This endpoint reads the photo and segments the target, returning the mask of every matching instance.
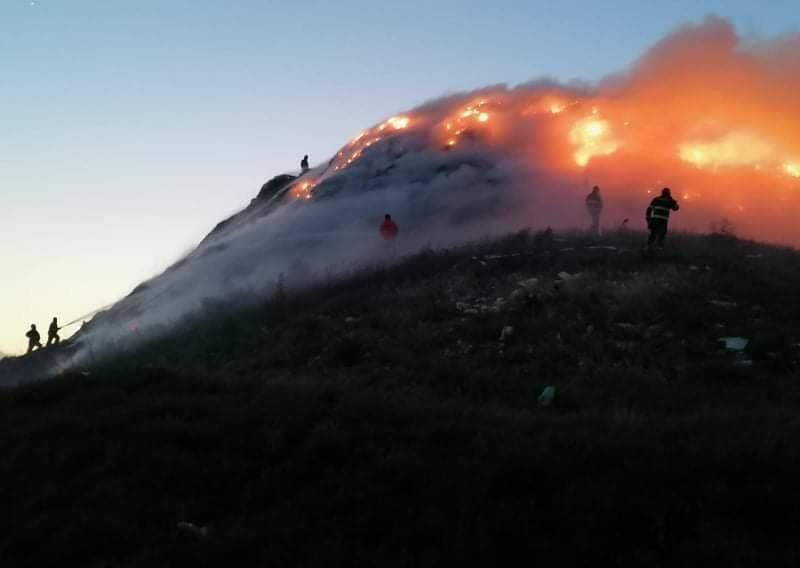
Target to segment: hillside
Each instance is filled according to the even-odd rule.
[[[800,256],[794,251],[738,240],[729,235],[672,236],[668,250],[650,261],[640,256],[641,234],[618,234],[595,242],[579,235],[546,237],[520,233],[457,248],[424,251],[386,267],[379,264],[299,292],[285,279],[260,302],[237,310],[211,302],[169,334],[120,357],[70,372],[57,379],[0,393],[1,497],[7,511],[0,524],[0,556],[6,565],[172,566],[241,565],[440,565],[446,562],[495,563],[514,554],[571,565],[608,561],[620,566],[699,564],[720,560],[730,565],[797,565],[797,514],[800,336]],[[177,526],[183,521],[209,529],[201,534]],[[548,385],[556,388],[552,402],[539,397]]]

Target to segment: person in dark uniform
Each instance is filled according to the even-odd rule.
[[[40,334],[36,328],[36,324],[31,324],[30,330],[25,334],[29,341],[27,353],[30,354],[35,348],[42,349],[41,338]]]
[[[591,218],[592,222],[590,229],[590,233],[595,236],[598,236],[600,232],[600,219],[603,208],[603,201],[600,193],[600,189],[598,186],[594,186],[590,194],[586,198],[586,206]]]
[[[310,169],[309,164],[309,156],[305,155],[301,161],[301,169],[302,173],[306,173]]]
[[[646,219],[650,233],[647,244],[648,250],[655,244],[661,249],[668,230],[669,215],[671,211],[678,211],[680,208],[678,203],[673,199],[669,188],[663,188],[660,196],[652,200],[646,211]]]
[[[60,338],[58,334],[59,328],[57,319],[58,318],[54,317],[49,327],[48,332],[48,339],[46,345],[48,347],[52,345],[59,345],[60,341]]]

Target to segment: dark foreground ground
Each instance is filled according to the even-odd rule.
[[[369,270],[298,296],[279,290],[261,309],[235,315],[209,306],[211,320],[126,359],[44,383],[0,392],[0,557],[3,566],[242,566],[265,565],[387,566],[494,565],[517,556],[526,564],[648,566],[703,565],[797,565],[800,560],[800,301],[800,254],[723,237],[675,237],[664,256],[644,262],[636,249],[638,236],[618,236],[596,244],[576,238],[550,245],[519,235],[458,250],[423,253],[390,270]],[[744,352],[726,351],[720,337],[749,338]],[[537,398],[548,384],[557,387],[553,403],[541,408]],[[203,530],[180,529],[183,521]]]

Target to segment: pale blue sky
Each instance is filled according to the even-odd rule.
[[[800,23],[796,2],[708,1],[529,2],[464,0],[384,2],[371,1],[295,2],[239,0],[0,0],[0,351],[17,352],[24,347],[24,332],[31,321],[43,328],[54,314],[64,322],[126,294],[135,284],[163,268],[202,237],[220,219],[246,204],[269,176],[295,167],[303,152],[322,162],[357,131],[387,116],[444,93],[503,82],[512,84],[543,76],[592,79],[624,68],[652,43],[683,22],[697,22],[711,12],[730,18],[744,37],[767,37],[798,30]]]

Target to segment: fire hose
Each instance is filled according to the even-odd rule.
[[[103,306],[81,316],[73,320],[66,324],[59,326],[59,329],[63,329],[69,327],[85,320],[94,316],[98,313],[111,307],[115,304],[113,303]]]

